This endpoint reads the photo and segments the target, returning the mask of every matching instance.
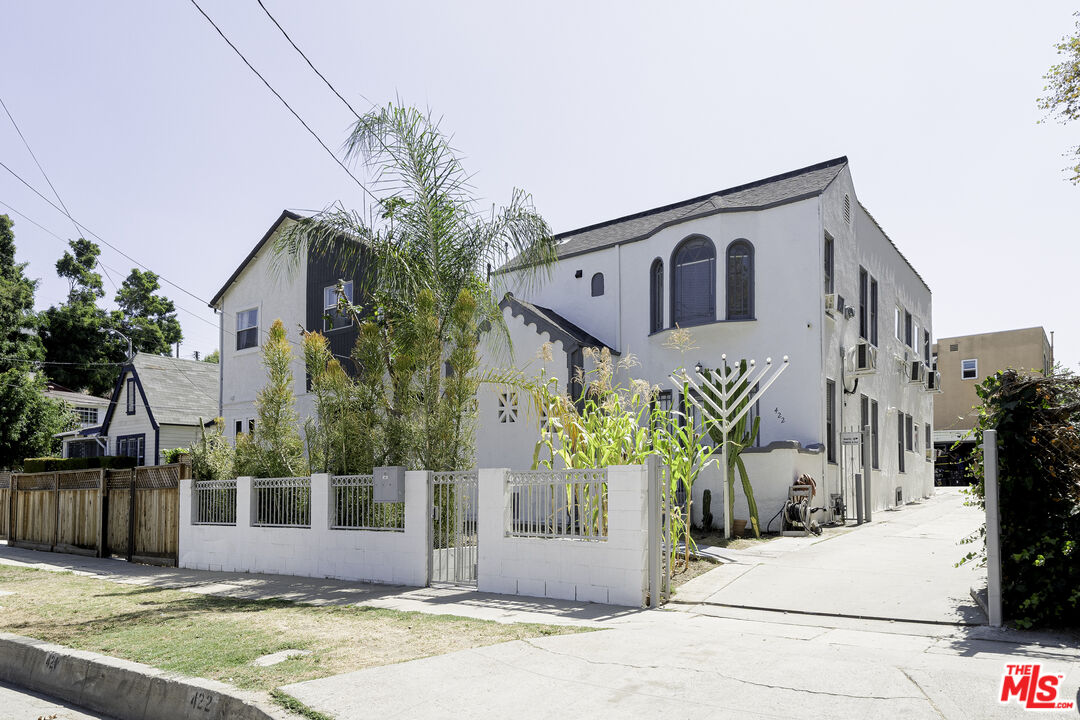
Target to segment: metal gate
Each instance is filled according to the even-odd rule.
[[[478,476],[476,471],[438,472],[432,474],[432,509],[431,584],[443,584],[475,587],[477,582],[478,544],[477,540],[478,498]]]

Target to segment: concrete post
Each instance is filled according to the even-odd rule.
[[[872,456],[871,429],[870,425],[862,426],[863,484],[863,495],[865,506],[864,516],[866,522],[870,522],[872,518],[873,495],[872,488]]]
[[[254,478],[249,476],[237,477],[236,486],[236,521],[237,527],[251,527],[255,521],[255,509],[252,502],[252,483]]]
[[[310,476],[310,528],[313,533],[327,533],[332,524],[333,502],[330,491],[330,475],[326,473],[317,473]]]
[[[478,507],[477,530],[478,553],[477,586],[480,591],[499,591],[497,580],[501,571],[502,553],[505,535],[509,522],[508,514],[511,510],[506,480],[507,468],[480,468],[478,472]]]
[[[431,546],[430,542],[431,520],[431,506],[428,500],[431,481],[431,472],[422,471],[405,471],[405,535],[407,546],[404,559],[408,568],[394,568],[394,580],[406,585],[418,587],[427,586],[430,574]]]
[[[997,447],[996,430],[985,430],[983,434],[984,488],[986,538],[988,594],[987,598],[989,623],[993,627],[1000,627],[1002,623],[1000,527]]]
[[[649,606],[655,608],[660,606],[661,598],[661,546],[660,487],[659,458],[655,455],[649,455],[646,460],[647,476],[647,484],[648,540]]]
[[[861,473],[856,473],[854,476],[855,506],[857,526],[864,523],[864,505],[863,482],[863,478]]]

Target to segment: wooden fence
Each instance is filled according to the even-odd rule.
[[[104,469],[26,474],[0,474],[0,536],[6,536],[10,545],[35,549],[91,555],[99,557],[119,556],[128,560],[175,566],[178,554],[179,522],[179,479],[190,477],[190,466],[185,463],[120,470]]]

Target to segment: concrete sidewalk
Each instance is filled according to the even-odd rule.
[[[454,615],[506,623],[524,622],[597,627],[611,623],[634,621],[642,612],[631,608],[589,603],[483,593],[452,587],[420,588],[290,576],[202,571],[135,564],[115,559],[104,559],[15,548],[0,542],[0,563],[58,572],[70,572],[114,582],[243,599],[281,599],[317,605],[344,605],[355,604],[395,610]]]
[[[956,488],[938,488],[935,496],[896,510],[874,513],[873,522],[860,527],[826,531],[821,537],[782,538],[741,551],[718,549],[709,553],[726,563],[719,568],[694,579],[678,589],[674,600],[680,605],[704,604],[842,616],[953,624],[983,624],[986,617],[970,596],[972,586],[985,586],[985,570],[973,566],[953,567],[969,548],[958,544],[959,539],[976,531],[983,518],[976,508],[963,506],[963,497]]]

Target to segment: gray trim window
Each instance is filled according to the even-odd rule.
[[[870,343],[877,348],[878,342],[878,283],[876,279],[871,276],[870,281]]]
[[[236,312],[236,347],[237,351],[258,346],[258,307]]]
[[[869,398],[864,394],[860,396],[860,420],[859,431],[861,432],[869,423]],[[866,463],[865,444],[860,444],[860,467],[864,467]]]
[[[977,364],[977,359],[971,358],[973,359],[963,359],[961,365],[962,375],[962,379],[966,380],[971,379],[977,379],[978,375]]]
[[[754,248],[748,240],[738,239],[729,244],[726,254],[726,314],[727,320],[753,319],[754,313]]]
[[[868,312],[869,278],[867,270],[860,266],[859,271],[859,287],[858,302],[859,324],[859,337],[863,339],[868,339],[868,327],[869,323]]]
[[[131,457],[136,458],[136,463],[141,466],[145,464],[145,434],[140,434],[136,435],[131,435],[119,436],[116,440],[116,455],[123,457]]]
[[[337,295],[337,284],[323,288],[323,302],[324,306],[323,319],[323,333],[352,326],[351,316],[340,310]],[[353,281],[345,281],[343,285],[343,294],[350,305],[353,301]]]
[[[672,324],[693,325],[716,321],[716,251],[711,240],[703,236],[690,236],[677,246],[672,255]]]
[[[827,461],[830,463],[836,463],[835,414],[835,382],[832,380],[826,380],[826,439]]]
[[[126,415],[132,415],[136,414],[135,382],[135,378],[128,378],[126,381]]]
[[[905,310],[904,313],[904,343],[910,348],[914,348],[913,341],[913,318],[910,312]]]
[[[830,294],[834,292],[834,239],[827,231],[824,236],[824,290],[825,294]]]
[[[896,306],[894,315],[895,325],[895,336],[898,341],[903,342],[904,338],[903,320],[905,311],[900,306]]]
[[[924,329],[923,334],[924,362],[929,367],[931,363],[931,340],[929,331]]]
[[[591,296],[594,297],[603,296],[605,292],[604,279],[603,273],[597,272],[591,277]]]
[[[911,415],[906,415],[905,418],[906,442],[905,444],[906,450],[910,452],[914,450],[913,437],[913,419]]]
[[[247,422],[249,436],[250,435],[254,436],[255,428],[255,418],[249,418]]]
[[[929,462],[933,462],[932,430],[931,425],[928,423],[924,425],[925,439],[925,450],[926,460]]]
[[[243,434],[243,420],[234,420],[234,437]]]
[[[879,408],[877,400],[871,400],[870,411],[870,419],[872,439],[872,469],[880,469],[879,448]]]
[[[76,407],[74,410],[80,424],[87,425],[92,425],[98,423],[98,409],[90,407]]]
[[[656,332],[664,328],[664,310],[663,299],[664,267],[663,262],[659,257],[653,261],[650,271],[650,332]]]
[[[898,469],[901,473],[905,472],[905,455],[904,442],[905,426],[904,413],[897,412],[898,423],[897,427]]]

